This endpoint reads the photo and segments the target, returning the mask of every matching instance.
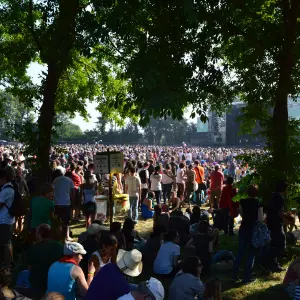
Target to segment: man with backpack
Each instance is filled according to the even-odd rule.
[[[0,171],[0,186],[2,186],[0,193],[0,263],[3,264],[8,268],[13,260],[12,237],[13,231],[13,227],[15,222],[15,218],[10,212],[10,208],[12,207],[15,197],[15,191],[13,186],[11,182],[12,178],[11,178],[6,170],[2,169]]]

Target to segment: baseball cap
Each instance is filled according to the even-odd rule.
[[[163,300],[165,295],[164,288],[161,282],[155,278],[151,277],[148,281],[140,283],[137,289],[143,293],[147,293],[150,296],[152,300]]]
[[[82,245],[76,242],[66,242],[64,245],[64,255],[68,256],[72,256],[78,254],[85,255],[86,253],[86,252]]]
[[[108,231],[108,228],[106,226],[100,225],[96,223],[92,223],[88,228],[87,230],[88,234],[94,236],[92,235],[96,235],[102,231]]]

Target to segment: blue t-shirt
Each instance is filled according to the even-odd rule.
[[[124,295],[130,293],[130,286],[121,272],[117,265],[113,263],[109,263],[101,268],[93,280],[86,294],[85,300],[93,300],[97,299],[106,300],[115,300]]]
[[[167,243],[162,244],[157,255],[156,260],[155,258],[153,269],[155,274],[169,274],[173,271],[173,267],[174,257],[180,255],[180,246],[172,242],[165,242]]]

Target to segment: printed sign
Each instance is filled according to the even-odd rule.
[[[114,152],[110,153],[110,173],[123,173],[123,161],[124,163],[123,153],[121,152]]]
[[[94,160],[95,170],[94,169],[95,174],[109,174],[109,164],[108,153],[102,153],[94,156]]]

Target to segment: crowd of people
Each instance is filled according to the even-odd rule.
[[[216,269],[224,267],[232,271],[232,280],[237,283],[243,255],[247,254],[242,284],[253,283],[252,270],[256,256],[262,269],[272,272],[283,272],[279,262],[285,251],[286,240],[283,225],[285,215],[284,202],[287,186],[286,182],[279,182],[272,197],[272,202],[264,208],[258,198],[258,186],[250,185],[247,190],[248,197],[237,203],[232,200],[237,193],[235,183],[256,170],[245,164],[240,156],[244,154],[266,154],[262,149],[242,149],[186,147],[173,147],[110,145],[110,151],[122,151],[124,155],[124,173],[112,175],[113,194],[128,194],[128,215],[123,224],[115,221],[108,227],[104,225],[105,217],[97,215],[96,195],[105,193],[104,186],[109,183],[106,175],[94,173],[93,156],[98,152],[106,151],[107,147],[100,145],[68,145],[52,148],[49,157],[49,182],[45,182],[37,192],[34,171],[31,167],[38,158],[24,156],[21,146],[1,146],[0,150],[0,258],[2,265],[0,272],[0,289],[5,299],[15,299],[19,296],[31,299],[138,299],[164,299],[168,293],[169,299],[204,299],[217,300],[222,298],[221,282],[213,276]],[[10,272],[15,266],[12,241],[15,234],[23,230],[28,230],[33,242],[26,254],[26,268],[19,274],[15,289],[11,289]],[[296,260],[289,268],[284,282],[291,298],[298,299],[300,274],[297,270],[300,261]],[[238,231],[238,252],[234,254],[230,251],[219,248],[219,236],[222,232],[230,238],[234,236],[235,219],[239,214],[242,219]],[[135,230],[136,223],[146,219],[153,219],[153,230],[147,240]],[[86,230],[79,235],[77,243],[71,236],[70,223],[79,223],[84,215]],[[63,243],[54,239],[52,227],[56,217],[62,223]],[[29,212],[24,219],[20,204],[26,195],[30,198]],[[150,270],[153,276],[139,282],[133,278],[148,275]],[[166,287],[165,282],[171,283]]]

